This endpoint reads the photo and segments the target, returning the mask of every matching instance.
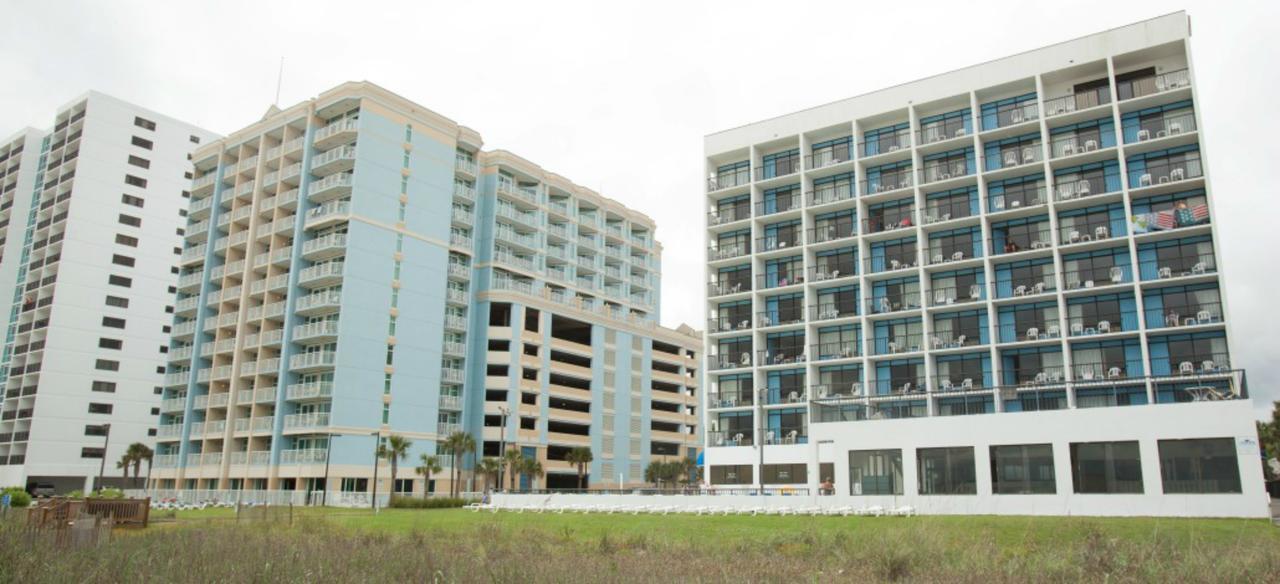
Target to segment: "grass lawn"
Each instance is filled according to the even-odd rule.
[[[33,543],[15,521],[0,522],[0,582],[188,581],[267,582],[285,581],[602,582],[656,581],[811,582],[851,581],[1086,582],[1280,582],[1280,531],[1266,520],[970,516],[870,517],[623,515],[487,512],[393,509],[374,514],[369,510],[296,508],[291,519],[284,509],[271,521],[236,521],[234,509],[158,513],[152,528],[118,533],[107,546],[69,551]]]

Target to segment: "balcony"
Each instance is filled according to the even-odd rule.
[[[439,397],[439,409],[457,411],[461,411],[462,407],[461,396],[441,394]]]
[[[356,148],[351,146],[344,146],[313,156],[311,163],[311,173],[319,177],[323,177],[338,172],[350,170],[355,166]]]
[[[315,464],[324,465],[327,459],[327,449],[313,448],[315,449],[297,449],[281,450],[280,465],[297,464]]]
[[[1146,161],[1145,167],[1139,169],[1129,168],[1129,175],[1130,189],[1136,189],[1169,184],[1197,178],[1203,176],[1203,169],[1200,157],[1198,152],[1192,152],[1183,157],[1152,161]]]
[[[467,322],[465,318],[461,316],[452,314],[446,314],[444,321],[445,327],[448,329],[459,331],[465,331],[467,328]]]
[[[293,401],[303,401],[328,399],[332,396],[333,386],[333,382],[329,381],[312,381],[291,384],[287,386],[286,395],[286,399]]]
[[[739,280],[731,280],[719,282],[712,282],[708,284],[708,296],[712,297],[751,291],[753,287],[749,278]]]
[[[443,342],[443,354],[449,356],[461,357],[466,355],[466,349],[464,344],[459,342]]]
[[[319,264],[305,268],[299,272],[298,285],[309,288],[320,288],[335,285],[342,282],[345,265],[344,261],[333,261]]]
[[[745,256],[751,253],[751,249],[749,244],[744,241],[739,243],[728,243],[720,245],[713,244],[709,249],[709,257],[712,261],[728,259]]]
[[[308,211],[305,226],[309,229],[316,229],[335,224],[340,222],[349,220],[351,212],[351,207],[349,202],[345,201],[332,201]]]
[[[285,416],[284,421],[284,426],[285,430],[294,430],[317,429],[329,426],[330,422],[330,414],[327,412],[315,412],[317,413],[294,414]]]
[[[1102,105],[1110,104],[1111,100],[1110,87],[1105,86],[1046,100],[1044,105],[1045,117],[1048,118],[1065,115],[1077,111],[1090,109]]]
[[[457,156],[455,158],[455,170],[460,173],[474,177],[478,176],[478,166],[475,160],[464,157]]]
[[[295,372],[301,372],[319,370],[332,369],[336,362],[336,352],[332,351],[323,351],[319,352],[307,353],[293,355],[290,359],[290,369]]]
[[[314,143],[317,148],[324,149],[330,148],[337,145],[353,141],[356,137],[358,130],[358,119],[344,119],[331,123],[316,131]]]
[[[347,234],[341,233],[334,233],[307,241],[302,245],[302,257],[311,261],[321,261],[331,259],[345,254],[348,240]]]
[[[442,382],[453,383],[462,383],[464,378],[464,371],[460,368],[444,367],[441,371],[441,378]]]
[[[470,280],[472,271],[471,266],[458,263],[450,262],[448,265],[448,275],[449,277],[465,281]]]
[[[750,184],[750,169],[742,168],[737,170],[720,173],[708,179],[707,187],[709,193],[745,185]]]
[[[317,181],[312,182],[308,188],[308,199],[318,204],[336,200],[350,195],[353,188],[353,175],[349,173],[340,173],[331,175]]]
[[[1117,82],[1116,87],[1119,101],[1123,101],[1166,92],[1190,86],[1189,69],[1181,69],[1157,75],[1153,75]]]
[[[334,320],[323,321],[294,326],[292,339],[295,341],[330,341],[336,339],[338,334],[338,322]]]
[[[753,431],[749,428],[740,428],[740,429],[716,431],[711,431],[707,432],[707,445],[714,447],[751,446],[753,443]]]
[[[463,430],[461,424],[445,422],[437,422],[437,435],[446,437]]]
[[[708,368],[712,370],[720,370],[740,368],[747,368],[752,366],[752,356],[748,348],[735,357],[730,354],[715,356],[711,356],[708,362]]]

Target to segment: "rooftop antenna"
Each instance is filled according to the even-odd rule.
[[[282,54],[278,71],[278,76],[274,104],[278,107],[280,98],[280,94],[282,82],[284,62],[284,57]]]

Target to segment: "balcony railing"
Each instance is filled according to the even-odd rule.
[[[749,278],[738,280],[734,280],[718,282],[712,282],[708,284],[708,295],[713,297],[750,291],[752,290],[752,284]]]
[[[728,408],[749,406],[754,404],[753,392],[749,390],[735,392],[709,393],[707,399],[708,408]]]
[[[1144,281],[1190,276],[1195,276],[1216,273],[1216,257],[1211,253],[1196,253],[1183,253],[1173,256],[1141,261],[1139,265],[1140,272]]]
[[[709,257],[713,260],[721,260],[745,256],[751,253],[751,248],[749,244],[744,241],[739,243],[728,243],[720,245],[712,245],[709,249]]]
[[[1203,169],[1199,155],[1196,153],[1179,160],[1167,160],[1156,162],[1148,161],[1144,169],[1129,171],[1130,179],[1130,188],[1142,188],[1187,180],[1203,176]]]
[[[1044,108],[1046,117],[1052,117],[1111,103],[1110,86],[1103,86],[1051,99],[1045,101]]]
[[[707,432],[707,445],[714,447],[745,446],[752,446],[754,432],[750,429],[736,429],[734,430],[713,431]]]
[[[719,174],[708,179],[708,192],[713,192],[738,186],[746,185],[750,183],[750,172],[747,168]]]
[[[316,448],[314,449],[297,449],[281,450],[280,464],[324,464],[327,459],[327,449]]]
[[[860,142],[859,147],[862,157],[867,158],[911,148],[911,137],[909,129],[903,128],[894,132],[879,135],[876,139]]]
[[[1148,308],[1146,312],[1147,328],[1166,328],[1200,326],[1223,323],[1223,311],[1221,302],[1198,302],[1200,303],[1166,304],[1157,309]]]
[[[780,195],[771,200],[760,201],[756,203],[756,215],[761,217],[799,209],[801,205],[801,196],[799,192],[794,192],[793,194],[787,195]]]
[[[1034,101],[1030,101],[1010,108],[998,110],[994,115],[994,126],[987,126],[984,122],[984,130],[989,130],[997,128],[1001,128],[1035,120],[1039,118],[1039,107]]]
[[[860,342],[855,339],[847,339],[849,340],[810,344],[810,353],[816,361],[851,358],[861,356],[861,349]]]
[[[299,429],[325,427],[330,424],[330,414],[327,412],[318,412],[314,413],[293,414],[285,416],[284,425],[285,429]]]
[[[323,352],[306,353],[294,355],[290,358],[290,365],[291,369],[299,369],[319,367],[332,367],[336,361],[336,351],[321,351]]]
[[[1117,90],[1118,96],[1121,101],[1168,91],[1190,86],[1189,70],[1181,69],[1157,75],[1148,76],[1117,82]]]
[[[1134,139],[1130,140],[1126,131],[1126,142],[1139,142],[1179,135],[1185,132],[1191,132],[1197,129],[1194,112],[1167,114],[1152,120],[1143,119],[1134,135]]]
[[[809,170],[818,169],[850,161],[851,159],[851,150],[847,142],[836,146],[825,148],[824,149],[813,153],[805,157],[805,168]]]
[[[750,367],[752,364],[752,357],[748,349],[736,356],[732,355],[726,355],[712,356],[709,360],[708,367],[713,370],[719,370]]]
[[[1064,271],[1064,279],[1068,291],[1091,288],[1098,286],[1126,283],[1132,281],[1132,274],[1130,266],[1122,265],[1116,265],[1091,267]]]
[[[968,286],[954,287],[934,287],[929,297],[931,306],[943,306],[960,303],[973,302],[983,299],[984,293],[984,286],[977,284],[973,284]]]
[[[804,427],[780,427],[778,428],[770,428],[765,431],[765,444],[770,445],[782,445],[807,444],[807,429]]]
[[[708,222],[709,226],[714,226],[751,218],[750,205],[742,205],[740,206],[732,206],[719,209],[714,209],[709,213]]]
[[[855,194],[852,183],[847,183],[843,184],[819,185],[812,190],[808,192],[809,205],[819,205],[854,199]]]

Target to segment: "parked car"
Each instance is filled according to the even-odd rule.
[[[56,490],[54,485],[45,483],[37,483],[32,487],[31,492],[32,496],[37,498],[52,497],[56,495]]]

